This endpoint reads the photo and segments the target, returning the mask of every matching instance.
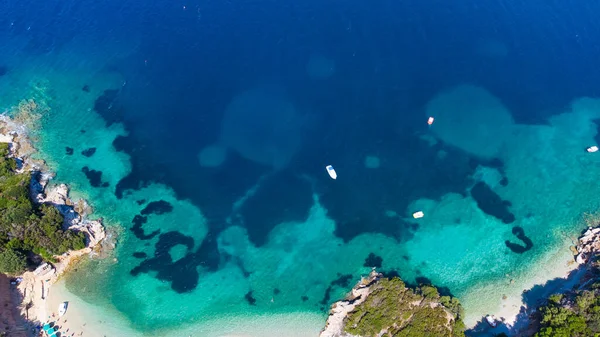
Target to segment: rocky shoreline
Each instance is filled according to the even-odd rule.
[[[362,279],[350,292],[346,298],[333,304],[330,311],[325,327],[321,332],[320,337],[357,337],[345,331],[345,326],[348,316],[360,305],[365,302],[371,293],[371,289],[383,278],[382,274],[378,273],[374,269],[367,277]],[[579,290],[584,288],[589,284],[598,278],[593,272],[600,253],[600,220],[593,223],[599,223],[597,227],[589,227],[578,239],[576,245],[570,247],[574,255],[574,260],[580,267],[572,273],[578,277],[572,289],[565,289],[564,292],[570,292]],[[531,330],[532,327],[538,326],[537,322],[520,322],[521,328],[516,330],[517,334],[532,335]]]
[[[319,337],[352,337],[354,336],[345,332],[344,331],[345,320],[349,313],[353,311],[356,307],[366,301],[371,291],[371,286],[379,280],[383,275],[373,270],[367,278],[363,278],[357,285],[356,284],[346,298],[333,304],[324,329],[320,333]]]
[[[600,226],[596,227],[588,227],[588,228],[579,239],[577,244],[576,249],[575,261],[580,265],[585,264],[592,262],[594,257],[600,252]]]
[[[54,176],[43,161],[32,157],[36,151],[29,138],[27,126],[3,114],[0,117],[0,142],[9,143],[10,156],[16,159],[18,164],[18,172],[31,174],[30,193],[31,199],[34,203],[52,205],[64,216],[63,228],[81,232],[85,235],[85,248],[54,257],[57,262],[53,264],[53,273],[26,272],[19,277],[20,281],[16,286],[17,292],[12,292],[13,304],[21,303],[14,308],[15,321],[21,324],[33,326],[45,321],[49,315],[46,311],[46,305],[45,300],[52,284],[62,275],[77,258],[93,252],[107,236],[101,219],[91,220],[87,218],[93,210],[86,200],[81,199],[73,201],[69,196],[69,187],[64,184],[49,187],[49,182]],[[32,100],[22,102],[19,106],[19,112],[25,111],[30,112],[35,109],[36,105]],[[30,108],[22,109],[23,105]]]

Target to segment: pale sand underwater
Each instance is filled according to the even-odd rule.
[[[60,321],[61,331],[69,330],[68,337],[74,332],[77,337],[81,331],[83,336],[94,337],[114,336],[127,337],[156,336],[160,337],[179,336],[214,337],[278,337],[282,336],[299,337],[317,336],[324,325],[326,318],[319,314],[307,313],[293,313],[256,316],[258,315],[223,317],[209,320],[175,330],[144,333],[134,330],[121,314],[115,311],[109,311],[104,307],[100,308],[84,301],[69,292],[65,287],[65,283],[61,280],[53,285],[46,302],[46,312],[51,313],[56,313],[60,303],[65,301],[69,303],[67,312]]]

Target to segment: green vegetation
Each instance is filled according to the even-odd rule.
[[[587,290],[580,290],[574,293],[566,295],[559,294],[550,296],[547,305],[540,308],[541,320],[541,327],[534,337],[588,337],[592,336],[596,337],[600,337],[600,283],[595,283]]]
[[[440,296],[435,287],[424,285],[414,290],[407,288],[404,282],[397,277],[390,279],[381,279],[371,286],[371,291],[365,302],[357,306],[347,317],[345,324],[345,331],[350,334],[364,336],[377,336],[383,331],[387,331],[381,336],[408,337],[423,337],[427,336],[446,337],[453,337],[464,336],[464,325],[461,319],[462,313],[462,307],[457,299],[446,296]]]
[[[26,260],[25,256],[33,253],[41,256],[46,260],[52,261],[52,256],[61,254],[73,249],[80,249],[85,247],[84,234],[68,230],[62,231],[63,218],[56,208],[48,205],[36,205],[30,200],[29,193],[30,175],[26,173],[19,174],[15,172],[17,164],[14,159],[8,157],[9,151],[8,144],[0,142],[0,272],[9,273],[20,273],[26,268]]]
[[[0,254],[0,270],[6,273],[15,274],[20,273],[24,271],[27,265],[26,258],[22,253],[16,250],[10,249],[4,249]]]

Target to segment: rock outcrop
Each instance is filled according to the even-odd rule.
[[[584,264],[590,261],[592,257],[597,255],[600,251],[600,227],[594,227],[596,228],[589,227],[587,231],[579,238],[579,242],[577,248],[577,254],[575,259],[578,264]]]
[[[91,213],[91,208],[86,200],[80,199],[75,202],[69,198],[69,189],[67,185],[61,184],[47,188],[50,181],[54,176],[49,170],[43,160],[33,159],[32,154],[36,152],[27,135],[27,128],[5,115],[0,115],[0,142],[6,142],[10,144],[10,155],[16,159],[19,164],[19,172],[30,172],[32,177],[30,183],[30,194],[33,201],[39,204],[51,204],[64,216],[64,229],[68,229],[83,232],[86,237],[86,247],[92,248],[98,245],[106,236],[101,220],[90,220],[85,217]]]
[[[456,337],[463,336],[465,327],[461,319],[462,313],[462,307],[457,299],[449,296],[441,296],[435,287],[428,285],[424,285],[414,288],[407,287],[403,281],[397,277],[387,278],[373,270],[367,278],[363,278],[352,290],[346,299],[333,304],[330,314],[325,327],[319,337],[349,337],[414,336]]]
[[[370,292],[370,286],[379,279],[383,275],[373,270],[368,277],[361,280],[352,290],[346,299],[333,304],[328,318],[325,327],[321,332],[320,337],[352,337],[353,335],[344,332],[345,320],[349,313],[353,311],[356,307],[365,301]]]

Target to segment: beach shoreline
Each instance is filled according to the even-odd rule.
[[[50,272],[40,272],[40,266],[34,271],[28,271],[17,277],[13,278],[9,288],[15,326],[11,330],[25,328],[28,335],[37,335],[37,330],[41,325],[50,321],[56,315],[53,311],[59,308],[49,309],[46,302],[51,286],[74,265],[81,258],[100,248],[100,244],[106,236],[101,219],[91,220],[86,218],[91,208],[86,200],[73,201],[69,196],[69,189],[67,185],[62,184],[49,188],[48,183],[53,178],[53,174],[45,164],[43,160],[33,159],[32,155],[37,153],[28,136],[28,127],[25,121],[37,118],[31,115],[38,106],[32,99],[19,103],[16,117],[12,118],[4,114],[0,115],[0,142],[9,143],[10,147],[10,155],[19,161],[19,172],[33,176],[30,186],[31,199],[36,204],[49,204],[55,207],[65,218],[64,229],[72,229],[84,233],[86,240],[86,247],[82,249],[68,252],[59,256],[53,256],[57,260],[51,264]]]

